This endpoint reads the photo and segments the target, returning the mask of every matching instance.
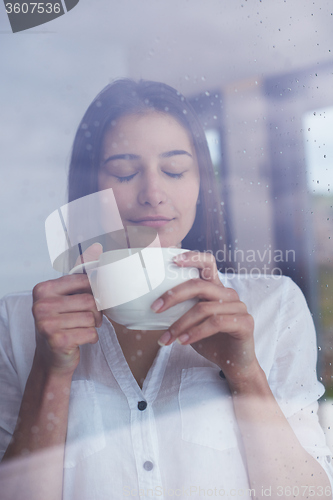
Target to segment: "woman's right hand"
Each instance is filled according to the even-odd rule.
[[[86,274],[74,274],[37,284],[33,290],[33,306],[32,310],[36,327],[36,354],[48,372],[54,372],[60,375],[68,375],[73,373],[79,362],[80,353],[78,346],[89,343],[93,344],[98,341],[97,327],[102,325],[102,312],[97,309],[88,278]],[[85,252],[84,257],[85,262],[96,259],[102,251],[101,245],[95,244]]]

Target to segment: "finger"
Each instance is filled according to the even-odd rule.
[[[59,331],[56,335],[46,335],[47,340],[49,344],[51,350],[56,353],[71,354],[75,349],[81,345],[88,344],[88,343],[93,344],[98,342],[98,334],[96,328],[90,327],[88,328],[83,328],[67,329]]]
[[[51,316],[40,319],[36,322],[36,326],[39,332],[42,332],[48,335],[52,335],[58,332],[63,330],[67,330],[79,328],[86,328],[95,327],[96,323],[94,314],[90,311],[84,311],[86,312],[60,314],[56,316]]]
[[[49,317],[55,317],[69,313],[73,313],[77,312],[81,314],[85,312],[93,314],[94,319],[94,323],[96,326],[100,326],[102,322],[102,312],[98,311],[96,305],[95,301],[90,292],[85,294],[79,294],[67,296],[52,297],[35,302],[33,306],[33,314],[36,320],[39,321]]]
[[[91,293],[91,289],[88,277],[84,274],[74,274],[76,275],[65,276],[56,279],[43,282],[36,285],[33,290],[33,297],[34,301],[42,299],[49,296],[63,295],[78,294],[87,292]]]
[[[209,281],[218,285],[223,286],[220,280],[214,256],[210,253],[189,251],[175,256],[173,260],[178,266],[183,267],[194,267],[198,269],[200,273],[200,277],[204,280]]]
[[[100,243],[96,242],[85,250],[82,255],[79,256],[76,261],[74,267],[75,267],[80,264],[83,264],[87,262],[91,262],[99,259],[99,257],[103,251],[103,247]]]
[[[200,300],[211,301],[218,301],[225,302],[238,301],[239,299],[237,292],[230,288],[226,288],[201,279],[192,279],[173,288],[162,295],[153,303],[151,307],[153,311],[160,313],[177,304],[186,300],[197,298]]]
[[[91,293],[81,293],[83,294],[68,295],[64,295],[52,297],[48,297],[42,300],[36,302],[34,306],[34,310],[38,315],[40,317],[46,316],[54,314],[60,314],[72,312],[89,311],[97,311],[95,301]]]
[[[245,304],[239,301],[237,302],[226,302],[222,303],[218,302],[199,302],[194,306],[171,326],[169,330],[173,337],[177,338],[183,333],[202,323],[211,316],[222,315],[234,315],[238,314],[242,315],[247,313],[247,308]]]
[[[231,335],[236,339],[243,339],[249,335],[252,334],[254,326],[253,318],[248,314],[238,314],[234,315],[230,314],[231,315],[217,315],[211,316],[199,325],[191,328],[176,338],[171,333],[171,338],[168,343],[169,344],[175,340],[184,345],[193,343],[216,334],[217,333],[223,333]]]

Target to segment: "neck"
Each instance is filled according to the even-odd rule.
[[[157,341],[165,330],[131,330],[122,325],[110,320],[114,328],[121,348],[125,358],[134,376],[141,388],[144,380],[160,348]]]

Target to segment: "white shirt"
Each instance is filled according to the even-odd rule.
[[[202,357],[190,346],[182,346],[177,343],[160,349],[141,389],[134,378],[124,357],[111,323],[104,317],[97,344],[82,346],[79,366],[74,373],[71,391],[64,471],[64,500],[80,500],[132,498],[198,498],[212,496],[223,498],[245,498],[250,496],[245,461],[240,445],[240,436],[233,410],[232,399],[226,381],[219,376],[220,368]],[[234,288],[254,318],[256,355],[266,375],[273,394],[303,447],[320,462],[328,474],[332,477],[330,454],[317,418],[317,400],[325,390],[316,377],[317,346],[313,322],[302,292],[289,278],[263,276],[258,278],[242,276],[230,278],[220,275],[224,285]],[[31,294],[11,294],[1,301],[0,332],[0,457],[4,453],[14,429],[24,388],[31,368],[35,347],[35,332],[31,309],[32,301]],[[4,464],[0,469],[0,481],[4,482],[9,473]]]

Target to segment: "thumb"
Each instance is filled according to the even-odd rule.
[[[103,253],[103,248],[101,244],[97,242],[96,242],[85,250],[85,252],[77,258],[76,262],[74,267],[80,264],[81,264],[93,261],[98,260],[99,256]]]

